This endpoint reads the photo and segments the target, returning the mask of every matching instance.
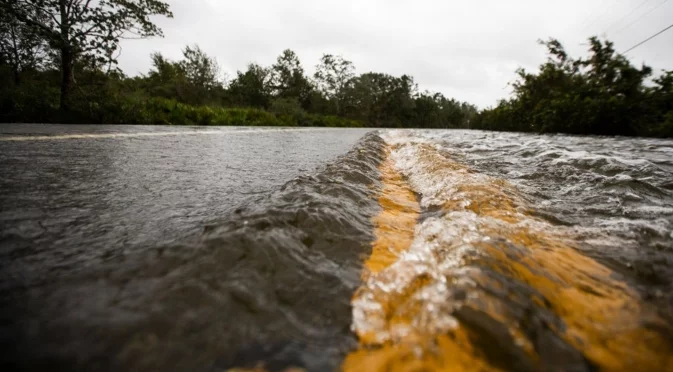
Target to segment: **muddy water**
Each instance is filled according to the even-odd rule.
[[[365,282],[353,299],[354,328],[362,347],[346,358],[345,370],[408,370],[418,368],[437,370],[667,370],[673,367],[671,315],[671,209],[669,144],[663,141],[648,141],[647,151],[637,150],[642,143],[634,141],[619,152],[602,147],[620,140],[549,137],[543,138],[468,132],[449,133],[397,131],[384,134],[395,171],[382,167],[383,179],[396,188],[384,188],[381,197],[382,215],[420,210],[416,225],[399,225],[403,219],[375,219],[377,233],[390,241],[383,244],[392,249],[380,249],[377,241],[365,272]],[[419,195],[414,202],[406,188]],[[503,137],[510,137],[511,142],[502,144]]]
[[[253,344],[281,345],[309,332],[314,314],[320,301],[301,298],[302,292],[312,288],[327,312],[315,328],[327,337],[333,328],[322,328],[324,321],[338,324],[349,337],[349,300],[358,279],[358,269],[341,268],[317,248],[328,246],[335,253],[339,245],[354,244],[357,250],[344,254],[343,260],[358,261],[357,255],[366,251],[371,230],[364,226],[340,227],[331,221],[343,221],[347,215],[335,210],[344,206],[342,189],[353,190],[354,213],[373,204],[356,187],[350,188],[348,174],[358,172],[332,164],[327,172],[324,167],[349,151],[366,130],[107,126],[1,125],[0,141],[0,338],[3,370],[205,370],[245,354],[242,349],[259,350]],[[342,186],[328,174],[338,171],[346,175]],[[303,226],[315,229],[310,235]]]
[[[673,141],[665,140],[528,135],[471,131],[399,131],[308,133],[290,149],[315,148],[342,156],[313,162],[318,170],[281,172],[288,158],[284,149],[271,163],[289,183],[262,176],[256,193],[218,203],[224,192],[206,190],[220,183],[193,171],[191,187],[200,187],[208,201],[197,209],[213,219],[174,220],[158,235],[150,222],[143,230],[156,237],[125,245],[104,235],[88,249],[83,242],[92,235],[62,233],[77,248],[64,253],[65,246],[3,227],[3,274],[12,273],[3,280],[3,364],[30,369],[97,370],[225,370],[236,367],[246,368],[366,371],[387,370],[672,370],[673,362]],[[63,141],[140,141],[148,147],[161,136],[185,142],[179,135],[118,136],[114,129],[92,137],[90,132],[75,133]],[[25,134],[6,133],[2,149],[25,145]],[[162,213],[189,214],[189,203],[166,204]],[[2,198],[4,220],[21,208],[6,197]],[[167,173],[154,178],[157,187],[175,185]],[[50,204],[50,188],[29,195]],[[118,249],[125,246],[123,253],[101,258],[98,252]],[[23,223],[43,224],[39,216],[23,215]],[[204,156],[213,151],[211,146],[199,145]],[[130,218],[135,213],[118,212],[112,216]],[[152,154],[161,155],[167,146],[158,146]],[[254,176],[259,167],[242,167]],[[247,149],[256,148],[255,140],[247,140]],[[77,190],[76,181],[61,188]],[[40,146],[55,146],[46,137]],[[240,181],[238,193],[250,186]],[[14,205],[14,212],[5,213],[6,205]],[[13,167],[16,181],[23,172]],[[195,145],[204,142],[189,135]],[[50,231],[69,228],[71,222]],[[45,137],[59,133],[33,133]],[[30,193],[15,191],[16,198]],[[53,262],[78,263],[61,266]]]

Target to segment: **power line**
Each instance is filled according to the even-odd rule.
[[[639,21],[644,17],[650,14],[668,1],[669,0],[664,0],[664,1],[660,3],[653,8],[649,11],[643,14],[639,17],[624,27],[615,32],[615,36],[616,35],[627,29]]]
[[[670,25],[657,33],[637,44],[620,54],[625,54],[629,52],[642,45],[658,36],[668,30],[672,28],[673,28],[673,24]]]
[[[596,20],[602,16],[602,12],[598,17],[595,18],[591,16],[588,17],[577,26],[582,28],[582,30],[586,29],[589,25],[589,23],[593,24]],[[597,7],[592,10],[591,13],[593,13],[601,8],[605,0],[604,0],[599,3]]]
[[[612,7],[607,11],[605,11],[601,13],[580,30],[582,31],[587,30],[589,29],[600,20],[601,20],[606,16],[610,16],[613,11],[616,8]],[[603,1],[599,7],[600,8],[605,8],[602,6],[604,2]],[[651,1],[649,0],[644,0],[647,1]]]
[[[627,14],[611,25],[606,29],[604,33],[605,33],[613,27],[629,17],[642,7],[644,5],[650,1],[652,0],[645,0],[642,2],[633,9]]]

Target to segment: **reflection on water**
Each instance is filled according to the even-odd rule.
[[[673,141],[667,140],[548,136],[472,131],[387,131],[368,134],[352,147],[363,131],[272,133],[238,137],[158,136],[71,140],[71,147],[46,140],[2,143],[3,169],[14,175],[0,184],[13,197],[2,196],[2,227],[3,281],[2,291],[5,364],[33,369],[96,370],[224,370],[234,367],[279,370],[296,367],[314,371],[333,370],[661,370],[673,370]],[[337,154],[346,154],[317,170],[310,170]],[[66,159],[62,168],[49,157]],[[40,165],[30,163],[38,152]],[[166,152],[180,148],[179,157]]]

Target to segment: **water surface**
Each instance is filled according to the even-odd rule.
[[[268,371],[299,367],[309,370],[407,370],[413,366],[457,370],[619,370],[628,369],[671,370],[673,358],[673,140],[538,135],[452,130],[402,130],[370,132],[360,130],[137,127],[111,126],[4,126],[0,128],[2,293],[3,363],[9,366],[35,369],[92,370],[222,370],[263,365]]]

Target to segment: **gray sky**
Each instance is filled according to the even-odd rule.
[[[606,36],[614,42],[619,52],[627,49],[673,23],[673,0],[475,0],[469,1],[430,0],[168,0],[175,15],[174,19],[156,19],[166,36],[162,39],[124,41],[119,65],[129,76],[148,72],[150,63],[149,54],[155,50],[172,59],[180,59],[183,46],[196,43],[207,53],[217,59],[223,71],[231,76],[251,61],[269,66],[284,49],[289,48],[297,52],[307,72],[311,74],[322,53],[340,54],[354,62],[358,73],[373,71],[397,75],[408,74],[413,76],[421,89],[441,92],[447,96],[473,103],[481,107],[492,105],[509,95],[508,82],[513,81],[516,67],[535,69],[545,58],[544,49],[535,43],[537,39],[552,37],[559,39],[573,56],[583,55],[587,47],[583,44],[590,35]],[[673,28],[628,54],[636,65],[645,62],[656,69],[673,69]]]

